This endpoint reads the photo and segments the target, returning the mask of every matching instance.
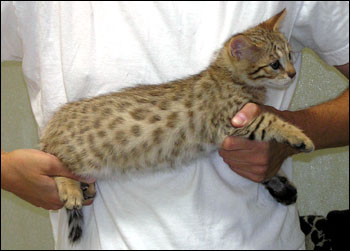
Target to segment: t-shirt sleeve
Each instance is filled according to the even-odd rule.
[[[292,39],[304,47],[310,48],[314,51],[327,63],[331,65],[342,65],[349,62],[349,1],[305,1],[300,9],[300,11],[296,19],[292,33]]]
[[[17,61],[21,61],[23,57],[22,41],[18,33],[18,27],[16,14],[14,5],[12,1],[1,1],[1,62],[13,60]]]

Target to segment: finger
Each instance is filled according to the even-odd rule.
[[[260,114],[260,109],[258,105],[253,103],[248,103],[233,117],[231,122],[234,127],[242,127],[246,125]]]
[[[70,170],[68,170],[58,158],[52,155],[50,155],[51,160],[49,164],[49,168],[47,168],[45,174],[52,177],[55,176],[60,176],[69,178],[82,182],[90,184],[95,182],[96,180],[95,178],[91,177],[84,177],[73,174]]]
[[[53,178],[43,175],[42,174],[42,178],[40,179],[41,185],[41,189],[46,192],[45,193],[41,193],[41,197],[39,198],[42,202],[42,204],[46,204],[47,205],[46,209],[51,209],[55,210],[63,207],[64,205],[59,196],[59,195],[55,180]],[[38,190],[37,195],[39,192]],[[50,207],[52,208],[47,208]]]
[[[45,196],[43,197],[48,199],[43,199],[33,196],[23,195],[25,196],[19,195],[19,197],[27,201],[33,205],[37,207],[39,207],[43,208],[47,210],[57,210],[63,207],[64,205],[64,203],[57,198],[50,198]]]
[[[238,168],[234,167],[231,167],[231,169],[239,175],[250,180],[254,182],[260,183],[264,181],[265,180],[265,176],[263,175],[257,175],[259,174],[249,172],[243,169]]]
[[[234,163],[250,165],[262,166],[266,166],[269,165],[269,156],[265,154],[262,153],[264,152],[257,152],[246,150],[248,151],[233,151],[229,150],[219,149],[219,155],[223,158],[226,163]]]
[[[62,201],[59,201],[57,202],[48,203],[42,202],[46,204],[42,204],[45,206],[41,206],[44,208],[48,210],[56,210],[60,209],[64,207],[64,203]]]
[[[236,170],[241,170],[245,172],[261,176],[265,176],[268,174],[269,170],[269,166],[267,165],[251,164],[253,163],[242,162],[239,160],[225,159],[226,158],[223,159],[226,164],[228,164],[231,169],[233,168]]]
[[[226,137],[222,144],[221,148],[225,150],[248,150],[255,149],[258,147],[264,147],[264,145],[268,144],[265,142],[254,141],[244,138],[235,136]]]
[[[222,144],[221,148],[225,150],[247,150],[251,148],[249,144],[249,140],[245,139],[241,137],[233,136],[232,136],[225,138],[225,139]]]
[[[88,199],[90,200],[85,200],[83,203],[84,206],[88,206],[92,204],[93,203],[93,199]]]

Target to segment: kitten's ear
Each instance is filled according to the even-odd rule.
[[[274,31],[278,31],[278,27],[279,28],[281,23],[283,19],[286,14],[286,8],[279,13],[272,17],[266,21],[260,24],[260,26],[261,26],[268,30]]]
[[[251,43],[248,38],[247,38],[243,35],[237,35],[233,37],[230,39],[229,44],[230,55],[234,58],[239,59],[237,60],[247,59],[245,60],[255,61],[258,55],[259,48],[252,44]]]

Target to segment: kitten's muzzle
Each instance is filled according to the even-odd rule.
[[[290,78],[293,79],[295,77],[296,73],[295,71],[293,72],[289,72],[287,73]]]

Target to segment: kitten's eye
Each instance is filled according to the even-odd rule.
[[[289,55],[289,60],[292,61],[292,56],[290,52],[289,54],[288,57]]]
[[[275,70],[279,69],[280,67],[280,63],[278,60],[274,62],[269,65]]]

